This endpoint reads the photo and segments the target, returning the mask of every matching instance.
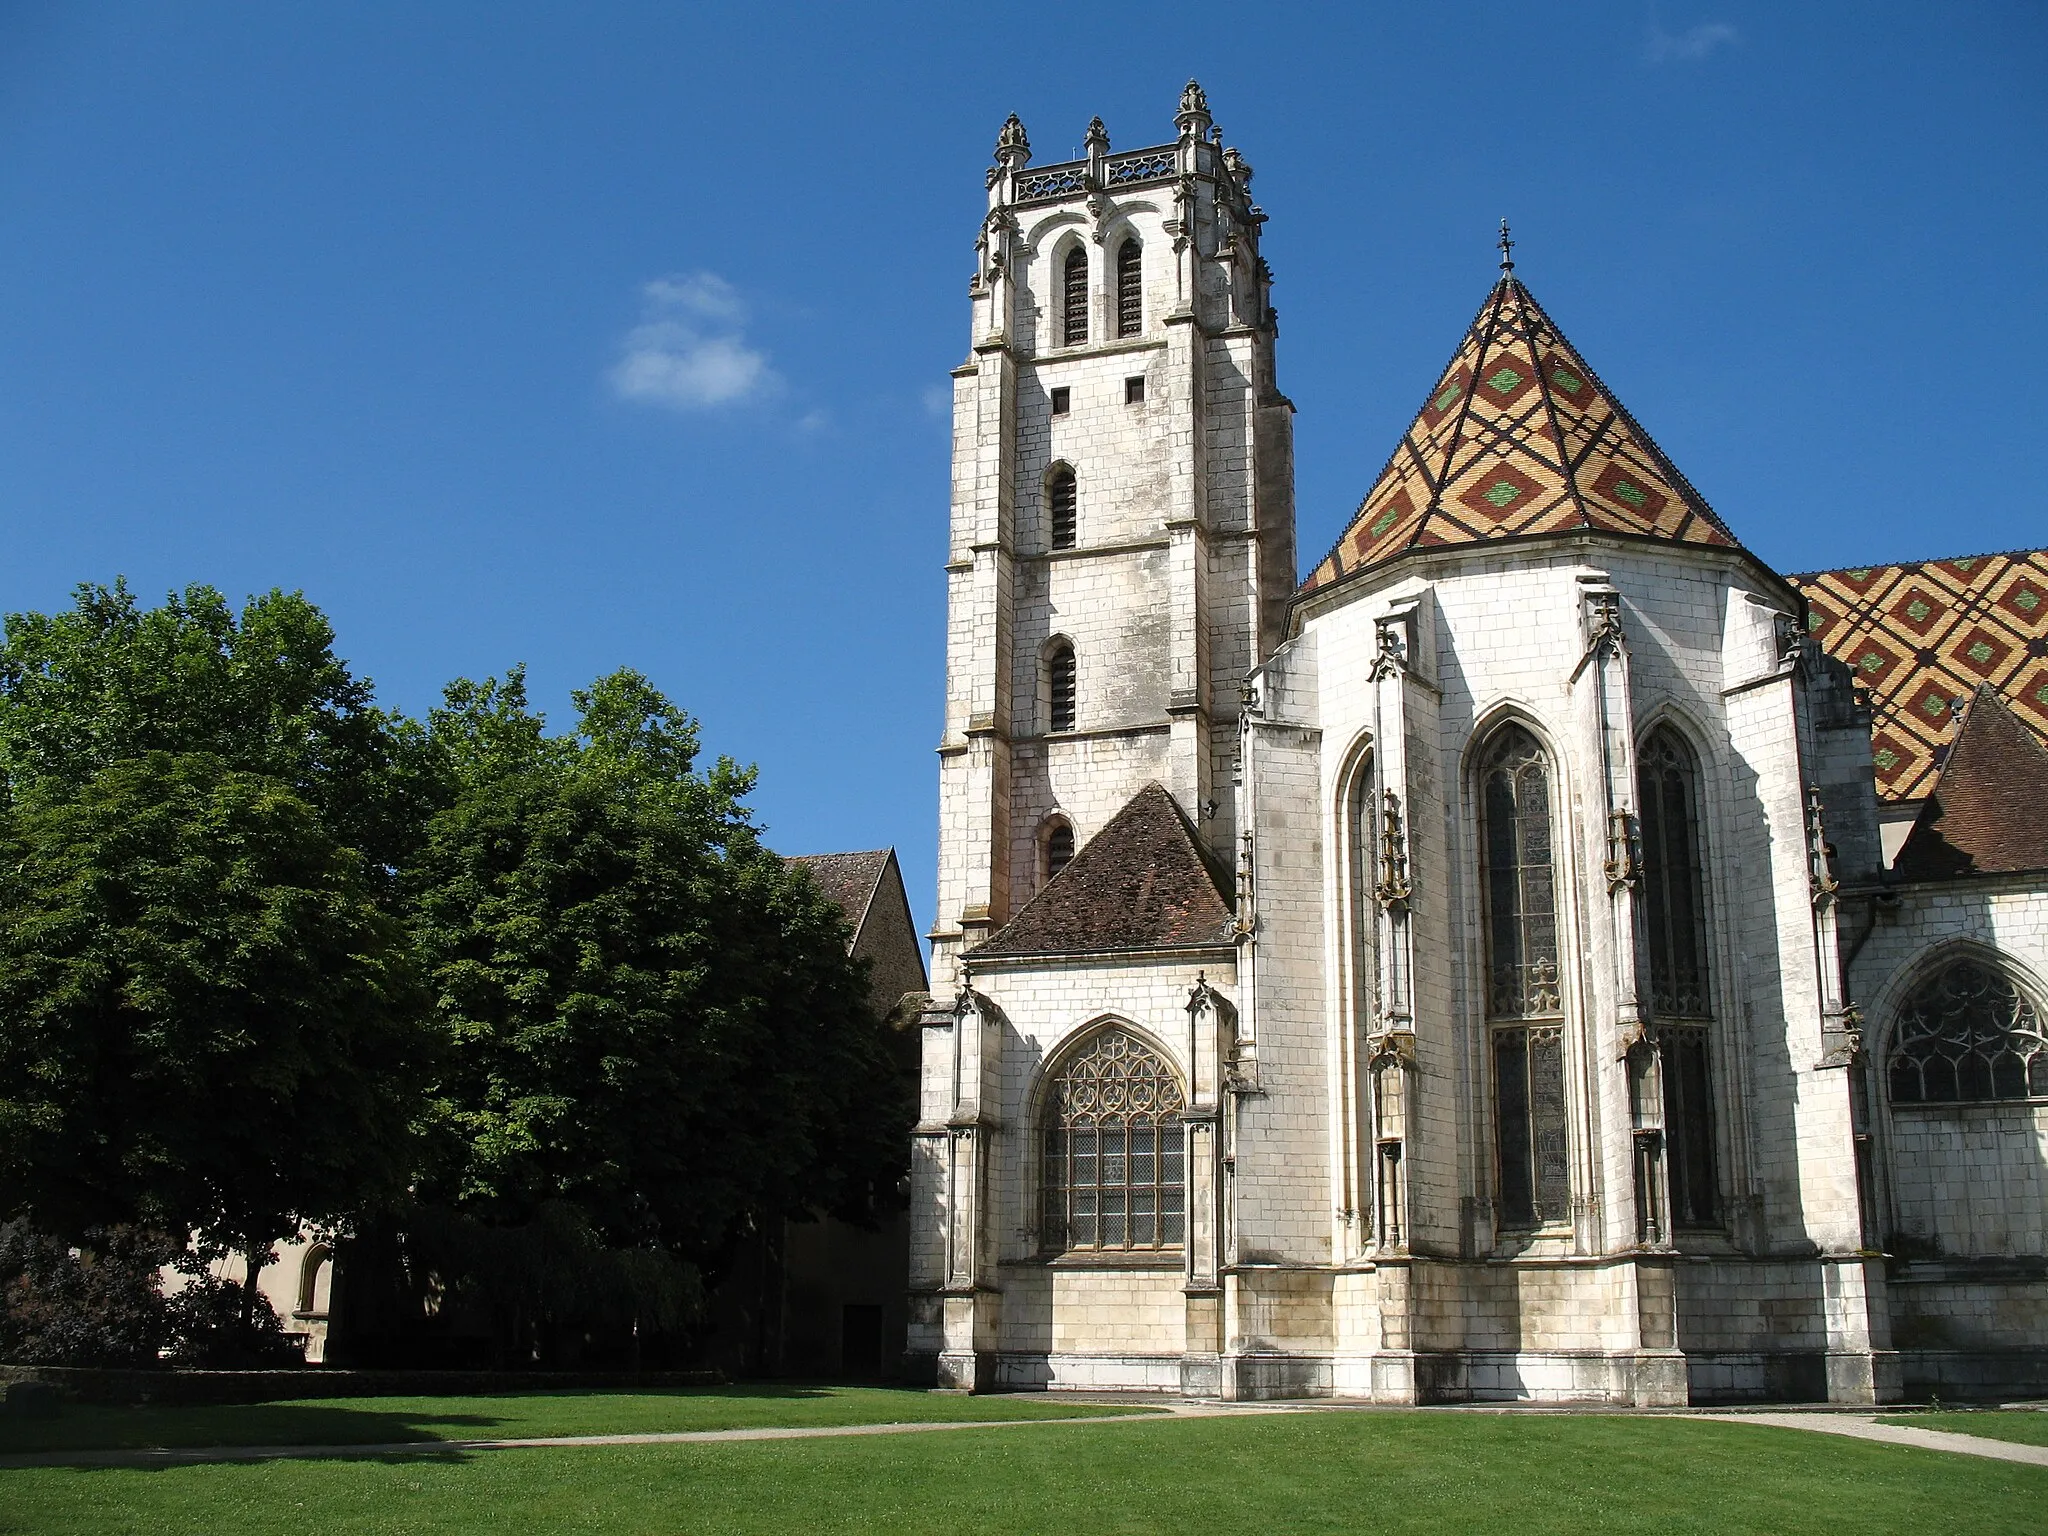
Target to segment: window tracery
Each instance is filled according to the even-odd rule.
[[[1107,1026],[1061,1066],[1046,1095],[1042,1132],[1042,1246],[1048,1251],[1134,1251],[1178,1248],[1185,1234],[1185,1166],[1182,1087],[1169,1064],[1128,1029]]]
[[[1914,988],[1906,1000],[1893,1035],[1889,1073],[1892,1100],[1896,1104],[1973,1103],[2048,1097],[2048,1042],[2037,1007],[2002,973],[1976,958],[1959,958],[1949,962]]]

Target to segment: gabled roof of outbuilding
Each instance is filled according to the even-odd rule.
[[[1511,270],[1495,285],[1457,352],[1338,543],[1302,584],[1309,592],[1418,548],[1592,531],[1697,545],[1740,547],[1733,534],[1588,366]]]
[[[885,848],[880,850],[795,856],[788,861],[803,866],[821,891],[839,905],[856,937],[893,854],[893,849]]]
[[[1229,879],[1204,854],[1194,828],[1168,791],[1155,781],[1139,791],[1007,925],[970,953],[974,956],[1058,954],[1214,946],[1228,942],[1232,913]]]
[[[2048,752],[1989,684],[1980,684],[1969,702],[1958,737],[1893,866],[1897,876],[1913,880],[2048,869]]]
[[[2048,550],[2025,550],[1905,563],[1870,565],[1788,577],[1807,599],[1810,634],[1826,652],[1852,669],[1871,706],[1874,765],[1879,796],[1889,801],[1914,800],[1928,793],[1966,705],[1979,685],[1991,685],[2035,736],[2048,739]]]

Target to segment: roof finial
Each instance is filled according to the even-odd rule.
[[[1501,221],[1498,247],[1501,253],[1500,268],[1504,274],[1512,273],[1514,266],[1511,252],[1515,243],[1510,236],[1508,220],[1504,217]]]

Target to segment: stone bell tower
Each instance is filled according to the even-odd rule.
[[[1224,862],[1234,862],[1234,782],[1242,679],[1272,651],[1295,583],[1291,405],[1275,386],[1271,274],[1258,249],[1265,215],[1251,199],[1252,169],[1213,124],[1203,90],[1191,80],[1181,99],[1173,141],[1117,154],[1099,117],[1088,126],[1085,159],[1033,168],[1024,126],[1013,114],[998,137],[971,285],[971,355],[955,371],[947,693],[941,756],[941,829],[933,994],[951,996],[958,957],[1002,926],[1046,880],[1048,868],[1090,837],[1150,781],[1163,783]]]

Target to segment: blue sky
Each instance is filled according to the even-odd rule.
[[[1280,383],[1296,403],[1302,566],[1332,541],[1468,324],[1494,274],[1493,227],[1514,220],[1519,275],[1748,545],[1787,571],[2047,543],[2048,9],[2036,4],[1385,5],[1016,7],[51,4],[4,0],[0,36],[0,609],[61,607],[78,580],[303,589],[335,618],[343,652],[392,705],[423,711],[446,680],[528,662],[536,699],[566,722],[568,690],[622,663],[640,668],[703,721],[708,746],[760,764],[759,815],[786,852],[898,845],[921,923],[931,916],[948,443],[937,401],[966,344],[966,285],[990,145],[1006,112],[1022,113],[1041,163],[1069,157],[1098,111],[1119,148],[1166,141],[1180,83],[1198,74],[1228,138],[1255,165],[1282,323]]]

